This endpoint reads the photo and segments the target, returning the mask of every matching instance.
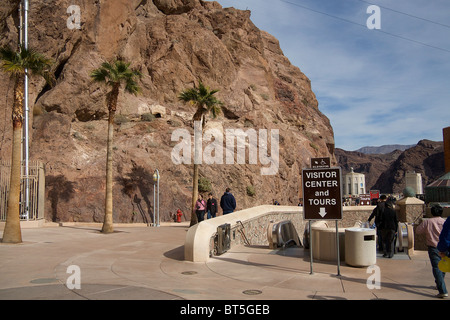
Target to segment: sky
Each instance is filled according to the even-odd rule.
[[[260,29],[268,32],[277,38],[285,56],[311,80],[312,89],[319,103],[319,110],[329,118],[334,131],[335,147],[350,151],[366,146],[378,146],[390,144],[415,144],[423,139],[443,141],[442,129],[450,125],[450,0],[375,0],[370,2],[365,0],[217,0],[223,6],[252,11],[251,20]],[[369,8],[375,4],[379,9],[379,15]]]

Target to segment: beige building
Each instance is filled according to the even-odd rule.
[[[345,196],[357,196],[361,194],[365,194],[366,192],[365,179],[365,175],[360,173],[355,173],[353,169],[354,168],[351,168],[351,172],[344,175],[343,180],[343,192]]]
[[[414,190],[416,194],[423,194],[422,178],[420,173],[410,172],[406,172],[405,177],[405,179],[406,187],[410,187]]]

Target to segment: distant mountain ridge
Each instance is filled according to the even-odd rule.
[[[388,153],[368,154],[358,151],[347,151],[337,148],[335,150],[336,159],[344,174],[348,172],[353,168],[355,172],[365,174],[366,188],[368,190],[372,189],[379,190],[383,193],[400,193],[405,187],[405,176],[406,172],[412,172],[421,173],[423,186],[424,187],[434,181],[445,173],[444,164],[444,153],[442,141],[432,141],[424,139],[420,141],[415,145],[403,151],[396,147],[393,151]]]
[[[354,151],[356,152],[360,152],[366,154],[387,154],[396,150],[404,151],[410,148],[415,146],[415,144],[409,145],[405,145],[395,144],[393,145],[372,146],[366,146],[361,148],[357,150]]]

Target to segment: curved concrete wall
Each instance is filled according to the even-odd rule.
[[[232,229],[236,227],[239,221],[245,223],[251,220],[258,219],[267,215],[288,213],[297,214],[298,216],[302,216],[302,207],[286,206],[265,205],[246,209],[229,214],[216,217],[216,218],[205,220],[189,228],[186,236],[185,245],[185,260],[196,262],[205,262],[209,258],[211,249],[211,240],[217,232],[217,227],[224,224],[229,223]],[[265,224],[266,229],[268,224]],[[266,233],[263,234],[266,238]]]
[[[247,235],[252,245],[268,245],[267,232],[267,227],[271,221],[276,222],[287,220],[291,220],[295,227],[301,240],[306,222],[303,218],[303,207],[293,206],[285,206],[263,205],[246,209],[229,214],[211,219],[205,220],[193,226],[188,230],[185,241],[185,260],[195,262],[206,262],[209,257],[214,246],[214,236],[216,235],[218,226],[228,223],[231,225],[232,234],[231,245],[239,242],[239,235],[236,231],[240,226],[239,220],[244,225]],[[355,207],[344,207],[343,220],[339,221],[340,227],[347,227],[354,226],[355,221],[366,221],[375,206],[357,206]],[[236,233],[237,238],[233,239]]]

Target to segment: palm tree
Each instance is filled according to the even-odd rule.
[[[186,89],[180,93],[179,98],[180,101],[188,102],[196,107],[197,109],[193,117],[193,122],[200,121],[203,133],[203,126],[206,121],[205,115],[210,112],[214,119],[221,111],[220,105],[224,104],[213,95],[219,91],[217,90],[210,90],[210,88],[203,85],[203,84],[200,80],[198,88]],[[195,225],[198,221],[195,211],[195,206],[198,196],[198,164],[194,163],[193,189],[192,202],[192,206],[190,226]]]
[[[104,83],[112,89],[107,95],[107,104],[109,113],[108,122],[107,150],[106,173],[106,186],[105,209],[105,215],[102,230],[103,233],[113,233],[113,197],[112,193],[113,183],[112,161],[113,135],[113,127],[117,105],[119,90],[122,83],[125,83],[125,91],[136,95],[140,90],[136,80],[142,76],[142,75],[139,71],[129,68],[130,64],[120,59],[118,59],[111,63],[103,62],[99,68],[92,71],[90,75],[95,82]]]
[[[12,111],[13,137],[12,144],[12,158],[11,163],[10,186],[8,197],[8,202],[6,222],[2,241],[6,243],[18,243],[22,242],[20,223],[20,194],[21,172],[21,139],[24,116],[24,110],[23,106],[24,100],[25,76],[38,75],[43,77],[49,84],[53,84],[53,74],[50,73],[51,61],[32,49],[27,49],[21,44],[17,51],[7,47],[0,48],[0,69],[9,74],[14,82],[14,97]]]

